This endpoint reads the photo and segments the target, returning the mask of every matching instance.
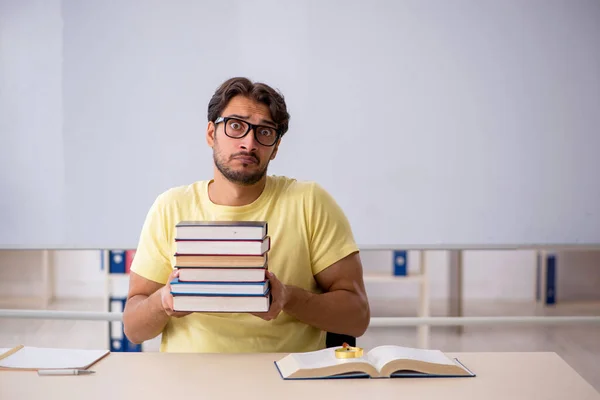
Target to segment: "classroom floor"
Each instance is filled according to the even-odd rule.
[[[552,351],[557,353],[585,379],[600,392],[600,324],[582,324],[570,326],[560,325],[512,326],[490,325],[482,326],[478,325],[466,326],[460,334],[454,327],[431,327],[430,347],[450,352],[491,351]],[[90,321],[7,319],[0,318],[0,347],[8,347],[20,344],[33,346],[89,348],[108,348],[108,322]],[[471,301],[464,304],[464,314],[470,316],[537,315],[600,315],[600,303],[573,304],[560,304],[554,307],[542,307],[532,302],[477,302]],[[416,346],[416,327],[396,328],[370,328],[365,335],[357,340],[357,344],[367,349],[383,344],[396,344],[404,346]],[[415,304],[409,301],[371,299],[372,316],[414,316]],[[60,310],[78,310],[101,311],[103,306],[99,300],[57,300],[48,308]],[[433,316],[446,316],[446,303],[433,301],[430,308]],[[158,338],[144,344],[144,351],[158,351]],[[5,302],[2,307],[10,308]]]

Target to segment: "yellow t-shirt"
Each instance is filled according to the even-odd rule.
[[[286,177],[268,176],[265,188],[259,198],[250,204],[242,206],[226,206],[214,204],[208,197],[208,181],[201,181],[171,189],[159,195],[150,209],[143,226],[138,246],[131,270],[148,279],[165,284],[175,264],[175,225],[181,220],[256,220],[267,221],[271,245],[269,253],[269,268],[282,283],[296,286],[315,293],[321,293],[313,276],[345,256],[358,251],[348,220],[334,199],[320,186],[313,182],[302,182]],[[171,318],[162,333],[161,351],[174,352],[299,352],[317,350],[325,347],[325,333],[282,312],[275,320],[267,321],[247,313],[194,313],[181,318]]]

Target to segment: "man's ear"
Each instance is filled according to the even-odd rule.
[[[206,132],[206,140],[208,145],[212,148],[214,145],[216,131],[216,127],[214,123],[210,121],[209,120]]]

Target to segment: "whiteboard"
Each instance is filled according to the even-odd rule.
[[[291,116],[290,128],[268,173],[316,181],[333,195],[349,218],[358,244],[366,248],[484,248],[600,244],[600,2],[592,0],[414,1],[148,1],[0,1],[0,157],[0,248],[135,249],[146,213],[157,195],[169,188],[212,177],[212,155],[205,141],[207,103],[217,86],[231,76],[245,76],[271,85],[284,93]]]

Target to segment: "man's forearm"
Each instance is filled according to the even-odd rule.
[[[292,316],[303,322],[329,332],[351,335],[357,337],[362,336],[367,329],[370,319],[370,313],[367,300],[357,293],[345,290],[338,290],[321,294],[315,294],[294,286],[286,286],[290,293],[289,299],[283,310]]]
[[[161,333],[168,321],[169,317],[162,307],[160,292],[158,291],[149,296],[137,295],[132,297],[127,301],[123,316],[124,328],[125,334],[130,341],[137,344],[155,337]]]

